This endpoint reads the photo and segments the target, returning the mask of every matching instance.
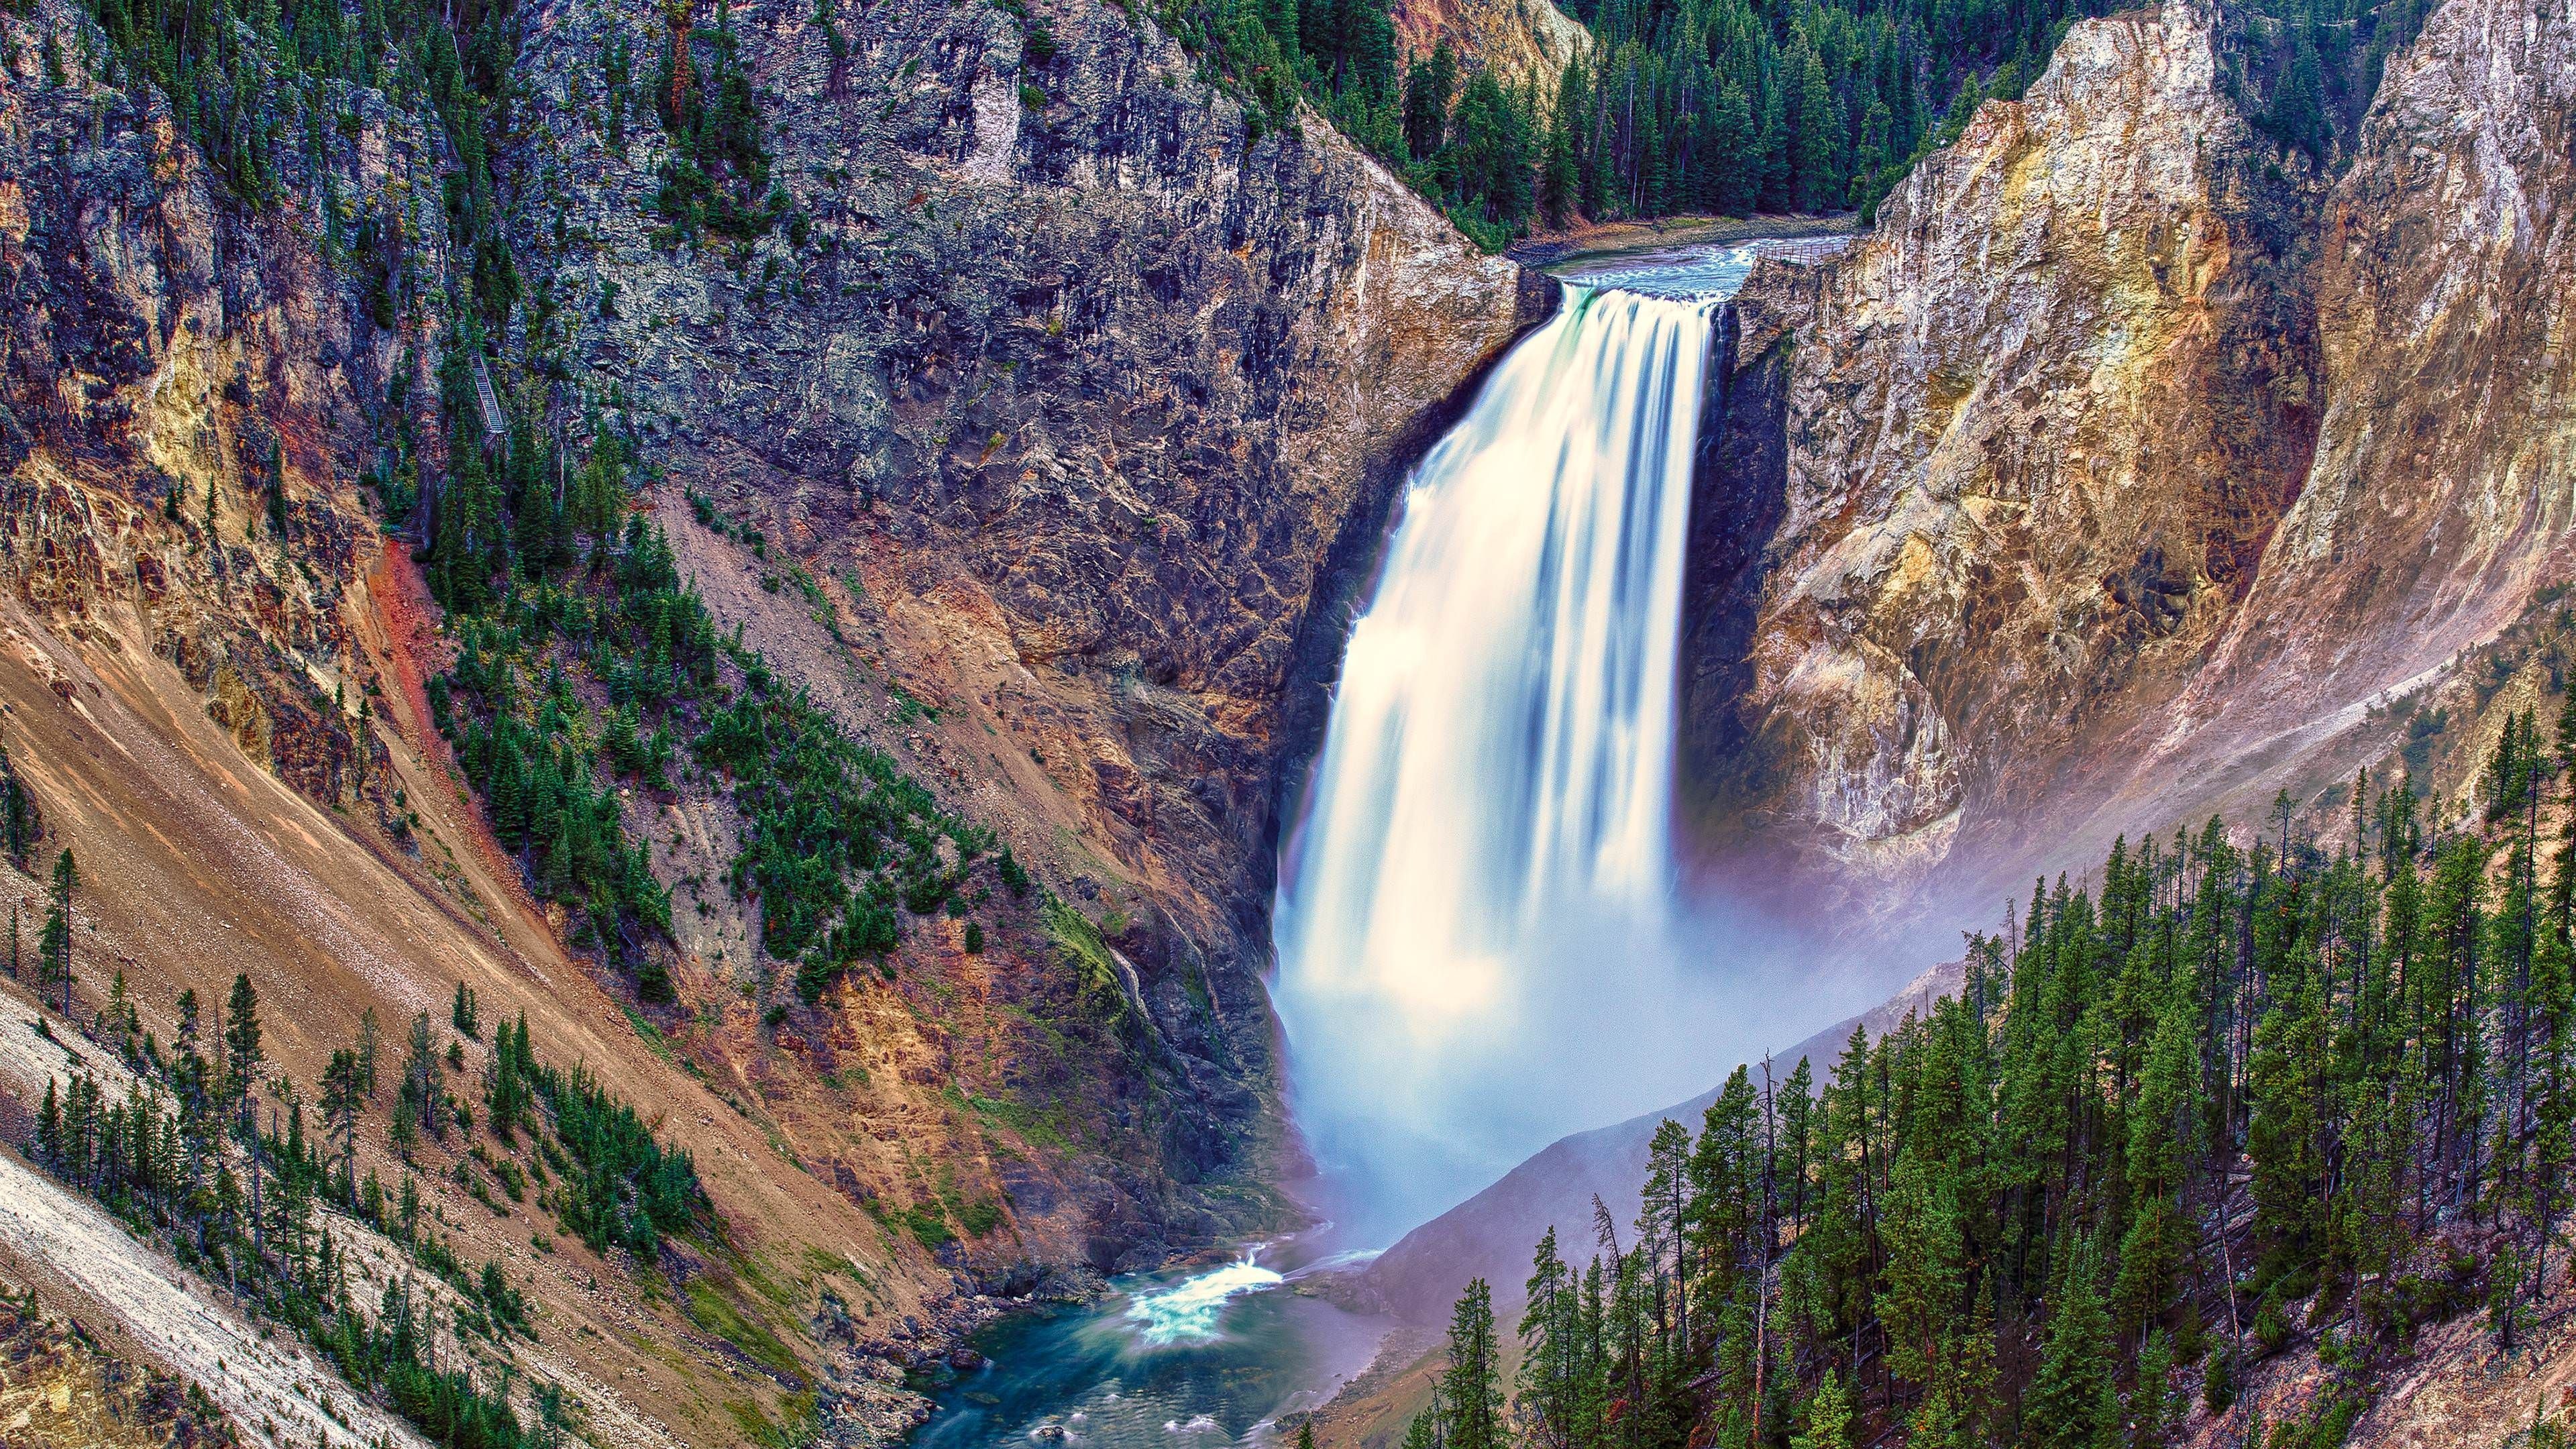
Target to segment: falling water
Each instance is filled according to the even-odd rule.
[[[1303,820],[1283,862],[1275,928],[1298,1117],[1321,1157],[1367,1211],[1396,1226],[1444,1206],[1556,1132],[1587,1124],[1572,1074],[1602,1069],[1619,1010],[1661,1009],[1627,994],[1638,961],[1665,956],[1677,637],[1691,471],[1716,306],[1742,274],[1750,251],[1693,269],[1649,268],[1617,289],[1570,284],[1559,316],[1506,357],[1461,423],[1416,469],[1374,598],[1353,629]]]

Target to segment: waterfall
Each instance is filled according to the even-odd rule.
[[[1744,248],[1712,283],[1707,264],[1616,279],[1669,294],[1569,285],[1561,313],[1501,362],[1463,419],[1411,476],[1375,595],[1353,629],[1303,816],[1283,858],[1274,924],[1295,1111],[1321,1161],[1387,1222],[1401,1222],[1446,1205],[1557,1132],[1583,1125],[1584,1069],[1618,1070],[1619,1009],[1662,1010],[1641,996],[1619,1003],[1646,960],[1666,961],[1678,625],[1691,475],[1715,311],[1751,260]]]

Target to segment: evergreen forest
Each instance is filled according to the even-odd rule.
[[[1548,84],[1514,83],[1439,46],[1427,55],[1397,56],[1392,22],[1379,0],[1231,0],[1209,12],[1179,14],[1174,24],[1277,118],[1305,94],[1355,140],[1398,166],[1468,234],[1495,250],[1536,226],[1692,214],[1871,212],[1924,153],[1955,140],[1983,99],[2019,99],[2072,21],[2118,8],[2099,0],[1579,0],[1564,8],[1587,28],[1593,44]],[[2225,81],[2280,149],[2325,165],[2366,104],[2387,56],[2421,25],[2423,0],[2278,0],[2241,12]]]
[[[1846,1449],[1898,1431],[1908,1444],[2093,1449],[2166,1443],[2195,1401],[2227,1409],[2252,1364],[2310,1349],[2325,1376],[2305,1407],[2246,1441],[2283,1449],[2335,1446],[2426,1326],[2469,1315],[2506,1355],[2529,1341],[2547,1275],[2567,1272],[2576,1140],[2576,823],[2576,769],[2576,704],[2546,744],[2531,713],[2513,719],[2486,772],[2484,818],[2437,832],[2411,789],[2354,781],[2346,809],[2310,827],[2285,797],[2247,840],[2221,826],[2113,847],[2092,888],[2043,881],[1998,934],[1970,938],[1961,990],[1874,1041],[1857,1027],[1838,1061],[1736,1069],[1696,1130],[1665,1120],[1632,1213],[1596,1202],[1588,1233],[1548,1233],[1533,1255],[1512,1373],[1491,1286],[1477,1280],[1457,1304],[1435,1403],[1411,1424],[1411,1449],[1633,1449],[1690,1444]]]

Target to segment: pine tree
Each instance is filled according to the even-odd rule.
[[[1407,149],[1414,162],[1428,162],[1445,146],[1451,98],[1456,87],[1458,66],[1444,35],[1429,56],[1414,61],[1407,71],[1404,92],[1403,128]]]
[[[52,869],[47,917],[39,943],[45,986],[59,991],[60,1010],[67,1019],[72,1015],[74,985],[72,895],[80,879],[70,848],[62,849]]]
[[[63,1114],[55,1079],[49,1075],[44,1097],[39,1109],[35,1140],[37,1158],[45,1165],[59,1172],[66,1161]]]
[[[1710,120],[1706,164],[1713,209],[1727,215],[1749,215],[1760,201],[1760,165],[1751,108],[1741,87],[1731,79],[1723,82]]]
[[[2280,1275],[2314,1268],[2322,1246],[2326,1165],[2318,1149],[2323,1133],[2325,1105],[2321,1095],[2325,1042],[2320,991],[2315,981],[2301,981],[2292,996],[2268,1012],[2256,1032],[2254,1053],[2247,1072],[2253,1114],[2246,1145],[2253,1164],[2252,1191],[2257,1211],[2256,1232],[2269,1271]]]
[[[1499,1355],[1489,1287],[1483,1278],[1471,1279],[1454,1310],[1448,1336],[1448,1369],[1439,1382],[1441,1399],[1440,1440],[1443,1449],[1507,1449]]]
[[[0,746],[0,844],[13,864],[23,872],[31,869],[32,851],[42,834],[41,816],[32,795],[24,785],[5,746]]]
[[[1582,1327],[1578,1286],[1560,1256],[1554,1226],[1548,1228],[1535,1251],[1519,1331],[1523,1352],[1514,1407],[1522,1441],[1539,1449],[1572,1449],[1579,1420],[1577,1405],[1582,1373]]]
[[[1560,76],[1547,130],[1539,197],[1540,211],[1550,228],[1566,226],[1582,202],[1583,173],[1579,127],[1589,106],[1580,59],[1568,61]]]
[[[2276,86],[2265,116],[2265,127],[2283,147],[2306,152],[2313,159],[2323,161],[2330,136],[2324,108],[2322,62],[2315,43],[2313,25],[2299,25],[2289,66]]]
[[[322,1077],[320,1104],[332,1139],[337,1144],[341,1175],[341,1201],[355,1201],[356,1193],[355,1165],[357,1126],[365,1101],[356,1050],[349,1047],[335,1051]]]
[[[2195,1160],[2201,1116],[2196,1099],[2201,1016],[2186,977],[2177,974],[2167,982],[2147,1052],[2126,1143],[2131,1219],[2121,1241],[2115,1299],[2122,1336],[2132,1336],[2169,1300],[2190,1243],[2184,1195]]]
[[[1848,185],[1843,162],[1844,126],[1820,61],[1813,50],[1802,45],[1793,48],[1791,62],[1797,94],[1789,156],[1796,207],[1802,211],[1821,211],[1840,206]]]
[[[1886,1270],[1874,1308],[1885,1332],[1891,1372],[1911,1382],[1931,1384],[1945,1370],[1949,1334],[1955,1329],[1966,1286],[1969,1265],[1962,1216],[1953,1179],[1925,1157],[1909,1154],[1897,1164],[1884,1218]]]
[[[2051,1305],[2043,1341],[2043,1357],[2023,1411],[2035,1449],[2105,1449],[2115,1442],[2120,1422],[2112,1369],[2117,1361],[2110,1338],[2110,1323],[2094,1284],[2096,1261],[2088,1243],[2077,1248],[2071,1256],[2055,1303]]]
[[[264,1073],[263,1029],[258,1015],[257,994],[246,972],[238,973],[228,998],[221,1033],[223,1052],[221,1093],[235,1131],[247,1140],[257,1133],[254,1092]]]
[[[1828,1368],[1805,1409],[1803,1428],[1791,1437],[1792,1449],[1852,1449],[1853,1410],[1837,1372]]]
[[[425,1010],[416,1014],[410,1030],[396,1113],[399,1130],[426,1130],[434,1139],[444,1140],[450,1113],[427,1014]]]

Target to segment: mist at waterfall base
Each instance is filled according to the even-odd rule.
[[[1415,469],[1376,587],[1349,640],[1320,756],[1283,859],[1274,922],[1293,1111],[1322,1172],[1309,1190],[1357,1241],[1382,1242],[1454,1204],[1555,1138],[1698,1094],[1744,1054],[1813,1026],[1814,999],[1792,989],[1794,952],[1716,905],[1677,905],[1670,845],[1678,639],[1691,478],[1718,308],[1751,264],[1750,246],[1651,258],[1569,280],[1560,315],[1504,359],[1456,428]]]

